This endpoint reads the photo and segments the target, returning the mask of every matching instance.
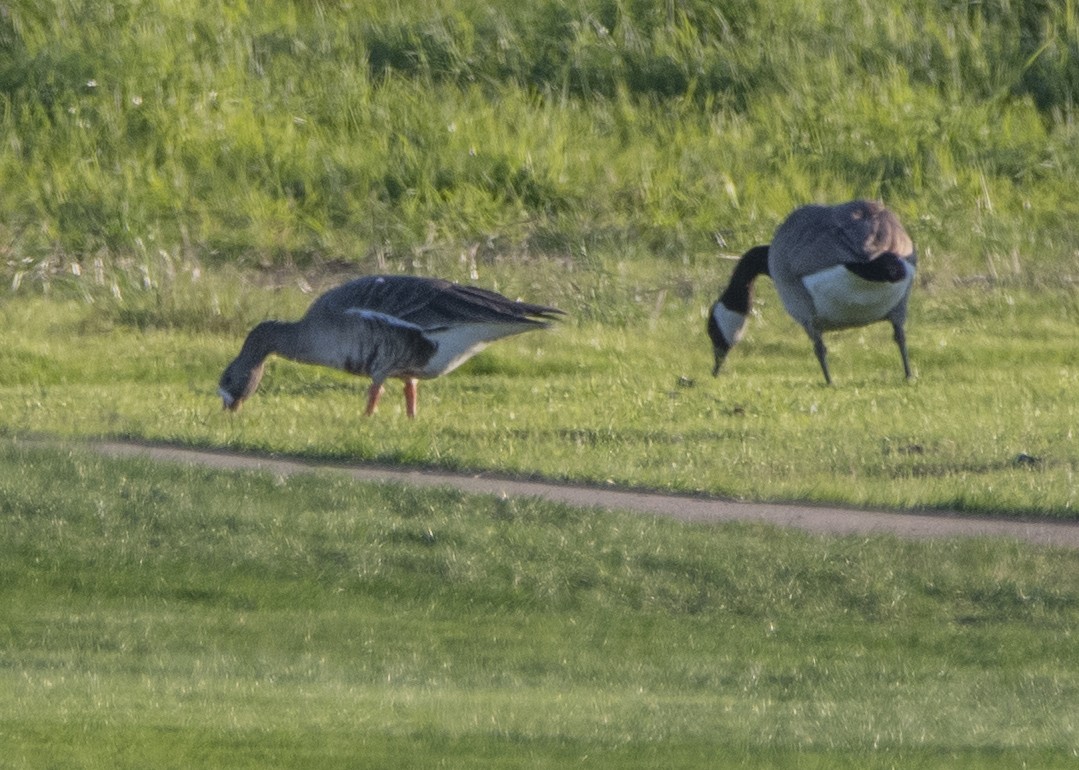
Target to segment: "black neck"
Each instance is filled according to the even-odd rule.
[[[732,311],[745,315],[749,313],[752,301],[752,291],[753,283],[757,277],[762,274],[768,275],[768,245],[754,247],[747,251],[740,259],[736,265],[728,285],[719,298],[719,302]]]

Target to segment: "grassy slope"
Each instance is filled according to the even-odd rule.
[[[883,196],[911,223],[931,271],[947,279],[975,275],[1043,282],[1060,268],[1074,279],[1077,133],[1070,109],[1079,96],[1078,24],[1071,4],[801,2],[748,0],[721,10],[706,0],[663,5],[602,0],[553,0],[498,8],[471,0],[424,3],[367,3],[363,13],[331,3],[313,8],[280,0],[242,6],[190,2],[116,3],[86,0],[50,6],[14,1],[0,18],[0,212],[0,247],[10,255],[4,272],[30,287],[77,262],[83,269],[136,267],[162,253],[215,263],[280,264],[343,258],[363,266],[444,270],[475,248],[480,257],[551,255],[568,260],[608,257],[712,262],[717,236],[737,251],[768,235],[793,204],[858,196]]]
[[[7,767],[264,767],[427,766],[443,760],[457,766],[693,766],[718,762],[756,768],[795,763],[808,767],[941,767],[1068,766],[1079,741],[1072,705],[1079,696],[1071,635],[1079,614],[1079,574],[1073,554],[998,542],[903,542],[890,539],[822,539],[748,526],[706,527],[543,504],[357,484],[329,474],[278,482],[272,475],[220,473],[24,448],[6,440],[0,448],[0,585],[5,596],[0,724]]]

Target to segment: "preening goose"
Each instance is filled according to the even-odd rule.
[[[326,366],[371,378],[365,414],[375,412],[386,378],[402,378],[408,417],[416,415],[417,380],[433,378],[453,370],[497,339],[548,326],[562,311],[550,307],[511,300],[495,292],[438,279],[406,276],[375,276],[356,279],[326,292],[314,301],[303,318],[296,322],[266,321],[256,325],[248,335],[237,358],[224,370],[218,389],[226,409],[235,410],[258,389],[266,358],[272,353],[296,361]]]
[[[738,262],[728,285],[710,311],[708,329],[715,355],[714,376],[718,373],[730,349],[742,338],[751,303],[753,282],[759,274],[770,275],[786,311],[808,332],[827,384],[831,382],[822,332],[889,320],[892,325],[907,379],[911,377],[904,325],[917,260],[913,243],[895,215],[880,203],[857,200],[833,206],[809,205],[796,209],[777,229],[770,245],[752,247]]]

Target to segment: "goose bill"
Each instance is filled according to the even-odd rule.
[[[234,411],[238,410],[243,400],[235,398],[222,388],[218,388],[218,393],[222,399],[223,405],[223,409],[230,411]]]

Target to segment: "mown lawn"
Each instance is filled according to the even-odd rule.
[[[670,766],[955,767],[1072,766],[1079,746],[1074,628],[1079,617],[1079,563],[1070,552],[997,541],[908,542],[889,538],[823,538],[746,525],[711,527],[541,503],[355,483],[330,473],[281,479],[265,473],[228,473],[34,448],[6,439],[0,449],[0,575],[6,609],[1,627],[0,718],[7,767],[416,767]]]
[[[16,299],[0,310],[10,341],[0,353],[0,427],[9,434],[44,433],[72,437],[119,436],[352,461],[372,460],[458,469],[489,469],[561,479],[772,500],[799,499],[905,509],[936,509],[1074,518],[1079,507],[1076,388],[1079,384],[1078,303],[1072,290],[916,289],[908,332],[916,380],[905,382],[887,324],[829,335],[836,387],[824,387],[810,344],[765,282],[745,341],[735,349],[718,379],[710,377],[711,353],[702,317],[715,294],[710,286],[657,303],[662,277],[624,277],[609,293],[621,295],[625,323],[576,316],[583,308],[564,294],[558,302],[572,314],[555,329],[501,341],[457,372],[421,386],[419,419],[405,420],[399,385],[393,383],[377,416],[362,417],[365,380],[280,360],[272,361],[261,389],[238,414],[223,412],[214,391],[222,369],[238,350],[248,325],[267,317],[297,318],[312,297],[292,287],[275,290],[204,277],[188,294],[156,308],[164,292],[126,298],[124,303]],[[558,292],[558,277],[537,268],[490,281],[512,293],[542,299]]]

